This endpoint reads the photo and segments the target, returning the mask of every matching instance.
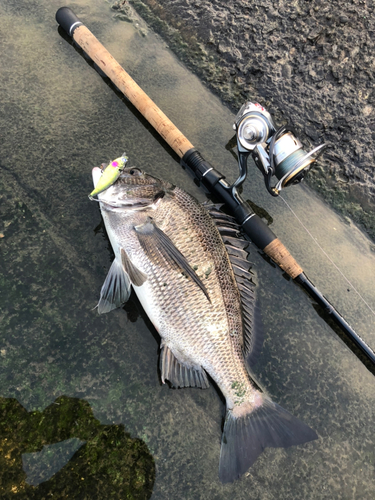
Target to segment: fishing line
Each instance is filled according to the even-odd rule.
[[[350,281],[344,274],[338,266],[337,266],[326,252],[303,223],[288,203],[283,197],[282,195],[278,195],[283,201],[297,220],[306,232],[311,238],[320,250],[330,262],[341,275],[363,302],[375,317],[375,312]]]

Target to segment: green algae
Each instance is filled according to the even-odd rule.
[[[61,396],[42,412],[28,412],[14,399],[0,398],[0,463],[1,477],[0,490],[2,498],[39,499],[52,494],[60,498],[92,498],[147,499],[151,496],[155,475],[155,467],[153,459],[145,443],[139,439],[134,439],[126,432],[123,425],[102,425],[94,416],[88,403],[83,400]],[[77,438],[86,444],[77,451],[68,463],[50,479],[37,486],[31,486],[26,483],[26,475],[22,467],[22,454],[41,451],[44,446],[73,438]]]

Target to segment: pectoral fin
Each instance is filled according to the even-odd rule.
[[[129,299],[131,284],[128,274],[124,270],[121,264],[115,259],[112,264],[107,276],[101,289],[100,297],[98,305],[98,313],[101,314],[106,313],[114,309],[119,307]]]
[[[181,270],[196,283],[206,296],[210,302],[210,299],[206,288],[198,276],[192,268],[184,256],[176,247],[168,236],[150,219],[147,222],[134,228],[138,236],[139,241],[143,249],[150,260],[156,261],[160,264],[166,263],[175,268]]]

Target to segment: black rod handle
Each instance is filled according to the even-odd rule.
[[[244,231],[258,248],[262,250],[278,264],[290,277],[294,278],[303,272],[302,268],[298,264],[286,248],[267,225],[263,222],[261,218],[255,214],[248,204],[233,187],[227,184],[224,180],[224,176],[210,165],[195,148],[186,152],[181,161],[182,165],[191,169],[198,181],[220,201],[224,203],[227,209],[235,218]]]

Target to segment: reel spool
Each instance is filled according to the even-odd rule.
[[[272,190],[272,194],[277,196],[282,189],[290,185],[296,184],[302,181],[325,146],[325,144],[319,145],[308,153],[303,149],[303,145],[295,136],[292,129],[285,127],[281,127],[274,135],[271,140],[268,150],[269,161],[271,173],[280,181],[272,188],[266,181],[266,186],[269,191]],[[255,161],[258,167],[257,159],[254,156]],[[266,178],[269,179],[269,174]]]
[[[303,149],[303,145],[296,137],[292,128],[283,126],[277,132],[270,114],[258,103],[247,102],[241,108],[236,117],[234,128],[236,132],[239,157],[240,176],[234,185],[238,187],[240,178],[242,183],[244,179],[244,159],[251,153],[256,164],[264,176],[266,188],[273,196],[277,196],[283,188],[301,182],[325,147],[325,144],[319,145],[308,153]],[[276,185],[272,187],[270,182],[273,175],[279,180]]]

